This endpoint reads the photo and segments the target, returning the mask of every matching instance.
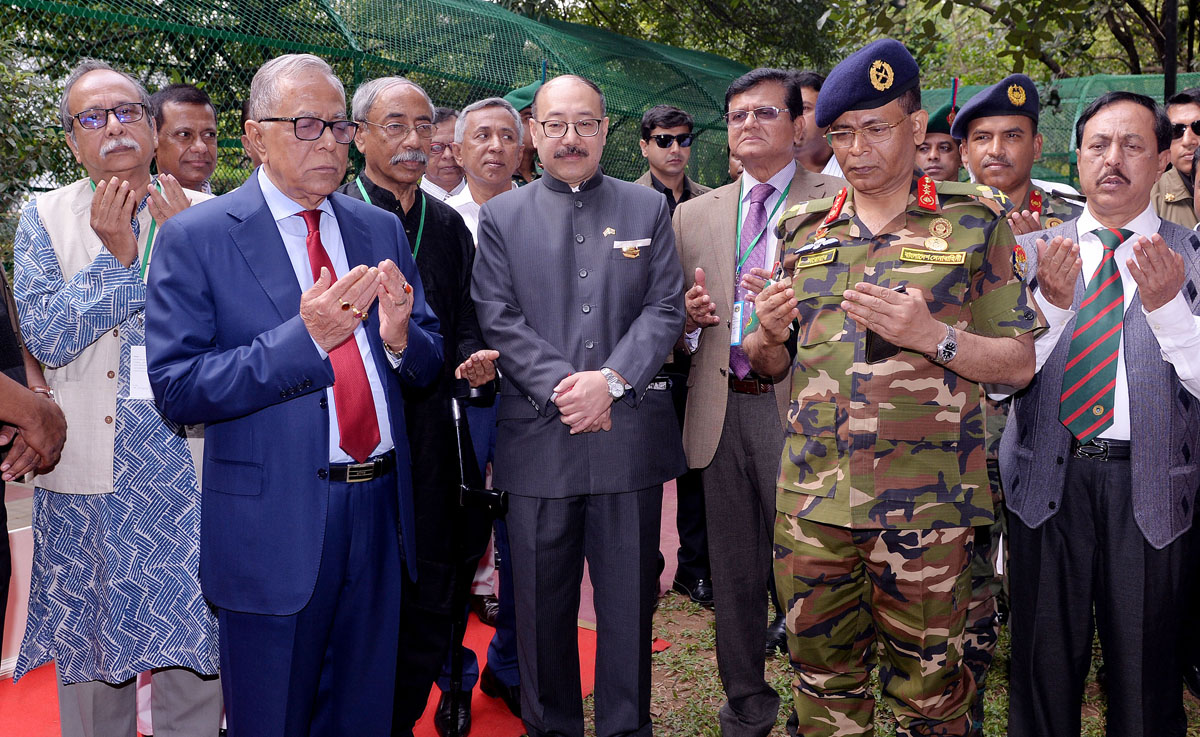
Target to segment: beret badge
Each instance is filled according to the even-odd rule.
[[[1023,87],[1014,83],[1008,87],[1007,92],[1009,101],[1015,106],[1019,107],[1025,104],[1026,100],[1026,93]]]
[[[885,91],[891,87],[894,81],[894,73],[890,64],[880,58],[873,62],[868,71],[869,80],[873,87],[879,91]]]

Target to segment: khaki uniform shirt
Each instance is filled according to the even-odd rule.
[[[1194,196],[1187,188],[1178,169],[1172,167],[1162,175],[1151,190],[1151,202],[1156,213],[1162,218],[1186,228],[1194,229],[1198,222],[1194,206]]]
[[[908,209],[875,236],[856,218],[852,188],[834,199],[808,203],[786,213],[780,227],[786,231],[785,273],[791,273],[800,311],[791,381],[790,425],[777,486],[778,510],[819,523],[859,529],[926,529],[943,526],[975,526],[993,521],[986,473],[982,387],[907,349],[875,365],[865,362],[865,336],[840,306],[843,291],[862,281],[892,287],[903,284],[921,288],[937,321],[988,337],[1017,336],[1042,325],[1032,298],[1017,272],[1021,260],[996,190],[967,183],[936,183],[914,171]]]

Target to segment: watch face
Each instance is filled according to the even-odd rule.
[[[626,389],[618,383],[610,383],[609,388],[610,395],[615,399],[619,399],[623,397]]]

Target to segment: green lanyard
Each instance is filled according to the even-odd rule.
[[[152,216],[147,235],[146,246],[141,261],[140,278],[145,281],[152,250],[157,227],[156,221]],[[161,184],[158,180],[155,180],[155,185],[161,194],[163,190]],[[88,180],[94,193],[96,186],[94,181]]]
[[[426,198],[421,195],[421,211],[419,225],[415,245],[412,252],[414,261],[418,255],[422,240],[426,211]],[[367,192],[361,178],[356,178],[355,182],[365,202],[372,205],[370,197]]]
[[[758,242],[769,227],[776,213],[787,197],[790,190],[790,181],[768,216],[767,225],[755,238],[738,260],[736,268],[739,274]],[[743,180],[738,205],[737,229],[735,233],[735,252],[740,252],[740,237],[742,226],[742,212],[741,203],[744,198],[744,178]]]

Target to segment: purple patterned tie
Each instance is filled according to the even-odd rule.
[[[763,232],[767,225],[768,216],[765,206],[766,201],[776,189],[769,183],[759,183],[752,188],[750,195],[750,205],[740,233],[739,248],[736,256],[739,262],[753,243],[753,250],[743,265],[735,274],[735,300],[745,300],[747,293],[740,285],[742,274],[749,273],[751,268],[766,268],[766,243],[769,239]],[[749,360],[740,346],[730,346],[730,367],[737,379],[744,379],[751,371]],[[750,317],[748,313],[743,317],[743,322]],[[745,309],[753,309],[751,304],[747,304]],[[756,243],[755,238],[763,234]]]

